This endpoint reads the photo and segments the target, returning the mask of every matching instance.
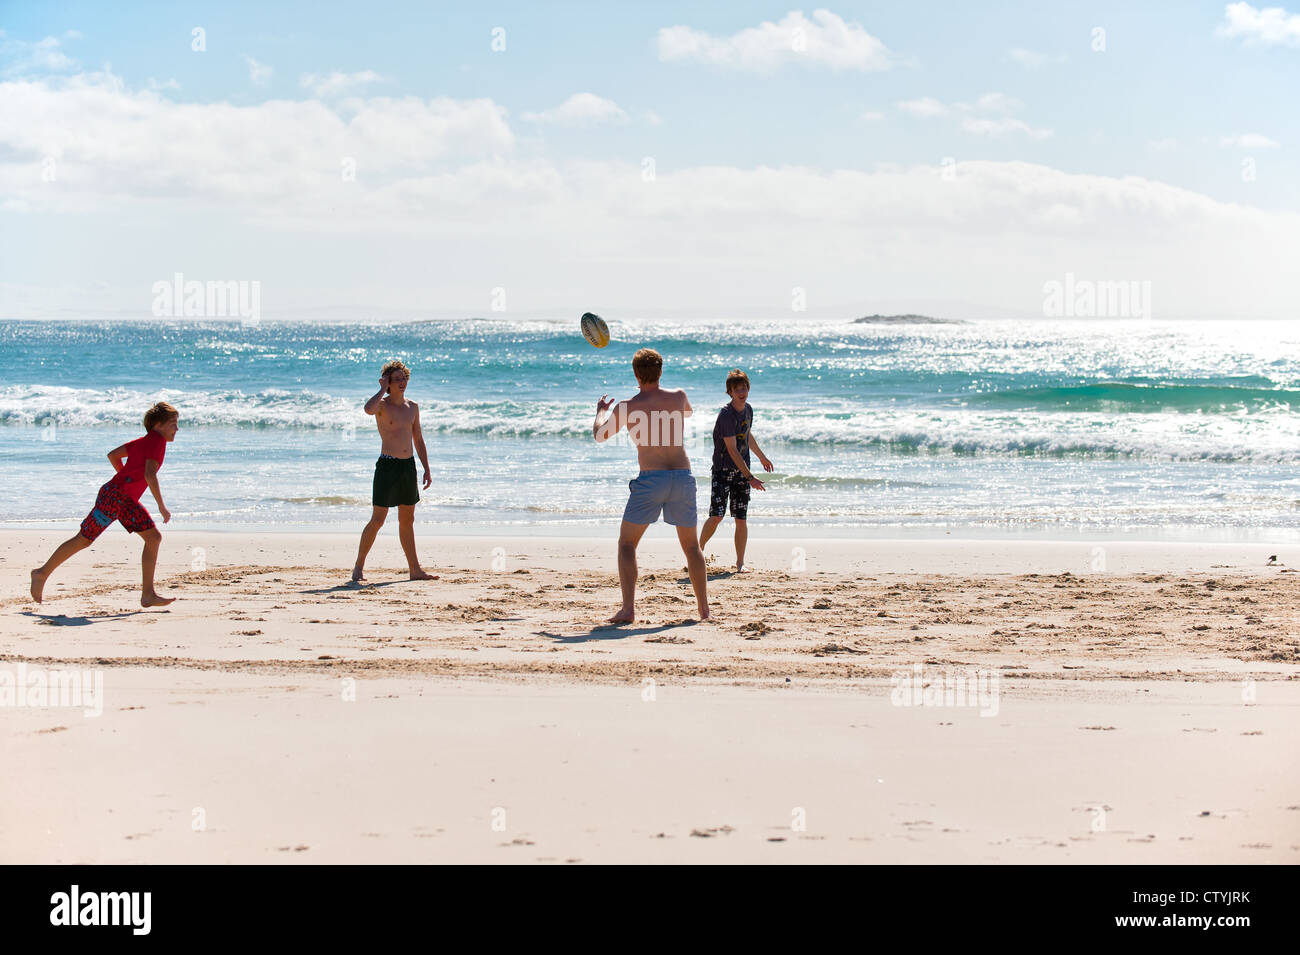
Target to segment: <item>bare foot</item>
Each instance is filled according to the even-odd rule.
[[[633,610],[625,608],[620,608],[612,617],[607,620],[607,623],[613,624],[632,623],[635,619],[635,615]]]
[[[710,610],[707,604],[699,609],[700,621],[710,620]]]
[[[419,568],[410,571],[409,579],[414,580],[435,580],[439,579],[439,575],[432,575]]]
[[[359,566],[354,568],[350,579],[354,582],[361,582],[367,580],[364,576],[363,568]]]
[[[751,573],[752,571],[746,566],[742,564],[738,564],[736,568],[736,573]]]
[[[31,579],[30,590],[33,600],[38,603],[42,602],[43,588],[46,579],[46,575],[41,573],[39,569],[31,570]]]
[[[174,602],[175,598],[169,598],[163,597],[154,592],[149,594],[143,594],[140,601],[142,607],[166,606]]]

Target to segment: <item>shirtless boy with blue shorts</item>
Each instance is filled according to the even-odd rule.
[[[623,603],[609,623],[629,623],[635,620],[634,603],[637,575],[636,548],[646,528],[663,514],[665,522],[674,526],[686,559],[701,621],[709,618],[705,564],[697,537],[696,485],[684,445],[684,418],[694,413],[685,393],[682,389],[665,389],[660,386],[663,357],[652,349],[642,348],[633,356],[633,370],[639,385],[639,394],[617,404],[611,415],[605,414],[615,402],[606,395],[599,399],[592,433],[597,442],[605,442],[625,427],[637,448],[640,475],[629,483],[630,495],[623,516],[618,544],[618,565]]]

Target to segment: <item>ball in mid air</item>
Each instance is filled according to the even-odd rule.
[[[597,348],[604,348],[610,342],[610,334],[606,322],[599,316],[593,313],[587,312],[581,316],[581,326],[582,334],[591,345]]]

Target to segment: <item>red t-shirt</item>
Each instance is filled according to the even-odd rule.
[[[135,501],[139,501],[147,487],[145,479],[145,464],[147,460],[156,460],[161,467],[164,458],[167,441],[163,435],[156,431],[151,431],[144,436],[126,444],[127,459],[124,467],[111,481]]]

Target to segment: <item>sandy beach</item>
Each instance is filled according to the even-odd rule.
[[[752,575],[729,574],[729,525],[709,547],[714,622],[696,623],[677,544],[658,526],[643,540],[636,624],[603,626],[617,602],[613,538],[421,537],[421,553],[436,582],[405,581],[393,528],[379,538],[365,588],[348,587],[354,533],[248,534],[164,530],[159,587],[181,599],[164,610],[138,610],[138,543],[117,530],[60,569],[39,606],[26,594],[28,572],[65,534],[51,530],[0,532],[0,673],[76,671],[103,679],[97,716],[82,706],[0,706],[7,752],[22,768],[0,791],[0,862],[801,862],[1294,863],[1300,859],[1300,588],[1287,566],[1266,566],[1270,545],[1109,542],[762,540],[751,543]],[[959,683],[970,698],[938,692]]]

